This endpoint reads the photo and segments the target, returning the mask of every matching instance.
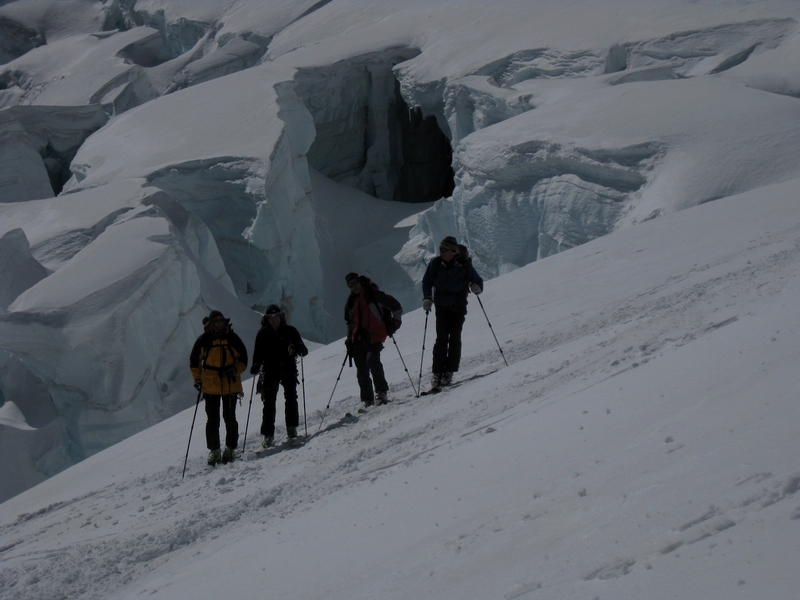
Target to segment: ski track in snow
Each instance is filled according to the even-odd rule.
[[[427,460],[445,446],[450,450],[478,435],[487,435],[519,411],[535,410],[556,401],[552,392],[560,388],[590,386],[652,361],[677,348],[738,321],[785,286],[783,275],[800,262],[800,230],[796,227],[776,238],[767,234],[743,252],[700,265],[622,301],[598,304],[592,312],[568,315],[549,323],[520,322],[520,335],[499,337],[511,367],[505,368],[494,343],[465,356],[458,380],[477,379],[429,398],[415,398],[403,371],[395,372],[394,402],[354,418],[339,418],[358,401],[353,395],[332,403],[322,432],[315,433],[323,411],[314,411],[308,418],[310,438],[305,446],[255,453],[259,440],[252,422],[244,460],[212,469],[205,466],[203,456],[191,454],[184,480],[179,463],[144,477],[129,472],[100,489],[6,521],[0,528],[0,552],[4,565],[0,574],[0,596],[5,600],[106,597],[152,570],[153,564],[179,552],[193,552],[207,540],[296,513],[341,490],[372,483],[393,467]],[[731,484],[729,494],[694,518],[674,525],[651,555],[617,557],[581,574],[583,581],[621,578],[638,564],[648,564],[735,527],[752,512],[763,510],[793,496],[800,488],[799,474],[756,473]],[[507,592],[505,598],[523,597],[542,587],[540,581],[531,581]],[[484,524],[445,545],[460,549],[470,543]],[[501,393],[470,394],[468,403],[459,401],[461,392],[474,385]],[[61,544],[77,530],[81,530],[81,543]],[[470,320],[484,319],[477,306],[470,311]],[[680,451],[682,445],[675,442],[666,452]],[[525,335],[525,328],[541,332]],[[791,518],[800,518],[800,507]]]

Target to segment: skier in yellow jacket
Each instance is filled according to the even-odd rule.
[[[226,463],[234,459],[234,450],[238,444],[238,425],[235,412],[236,400],[243,391],[240,374],[246,370],[248,358],[245,346],[237,334],[233,332],[228,319],[219,311],[212,310],[205,324],[205,330],[196,341],[190,355],[190,367],[195,383],[195,388],[203,393],[207,415],[206,434],[207,446],[210,451],[207,462],[212,466],[220,462]],[[225,450],[221,452],[219,431],[220,423],[220,403],[222,407],[222,415],[226,427]]]

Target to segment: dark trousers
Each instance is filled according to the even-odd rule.
[[[287,427],[297,427],[299,423],[299,416],[297,386],[297,371],[289,371],[277,381],[265,382],[262,393],[263,411],[262,415],[261,434],[270,437],[274,436],[275,425],[277,396],[280,384],[284,387],[285,409],[285,422]]]
[[[206,429],[207,449],[212,450],[220,449],[220,404],[222,404],[222,414],[226,429],[225,445],[231,448],[236,448],[238,444],[238,423],[236,419],[236,403],[238,394],[218,395],[204,394],[205,406],[207,417]]]
[[[357,370],[357,379],[359,384],[361,402],[372,403],[374,399],[374,392],[388,393],[388,384],[385,377],[383,366],[380,359],[380,354],[383,348],[383,344],[379,342],[367,345],[357,345],[352,349],[351,354]]]
[[[436,339],[433,349],[433,359],[432,372],[438,374],[458,371],[460,362],[462,345],[461,336],[463,325],[465,321],[465,308],[460,306],[452,307],[440,307],[436,306]]]

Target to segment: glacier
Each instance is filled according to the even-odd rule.
[[[4,453],[22,447],[24,456],[1,500],[194,403],[185,357],[210,307],[222,309],[248,344],[266,305],[279,302],[307,340],[330,343],[343,335],[344,273],[364,272],[411,310],[420,306],[420,276],[444,235],[455,235],[469,246],[476,266],[485,278],[495,277],[625,228],[704,203],[797,177],[800,170],[797,109],[800,92],[800,7],[789,0],[690,2],[675,0],[607,3],[505,0],[490,5],[473,1],[331,2],[171,0],[17,0],[0,5],[0,276],[4,284],[0,314],[0,403],[17,417],[2,422]]]

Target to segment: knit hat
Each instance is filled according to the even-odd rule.
[[[272,304],[267,307],[267,308],[265,312],[265,315],[270,316],[274,315],[278,315],[282,313],[282,311],[278,305]]]
[[[440,246],[455,248],[459,245],[455,237],[451,236],[448,236],[444,238],[440,244]]]
[[[355,272],[351,272],[346,275],[345,279],[348,286],[349,287],[352,285],[353,281],[359,279],[359,275]]]
[[[228,320],[224,318],[224,315],[220,311],[216,310],[212,310],[209,314],[209,316],[203,320],[204,326],[204,330],[209,333],[216,336],[219,335],[219,331],[225,331],[225,329],[221,329],[216,328],[214,321],[217,319],[222,319],[225,321],[225,325],[229,326]]]

